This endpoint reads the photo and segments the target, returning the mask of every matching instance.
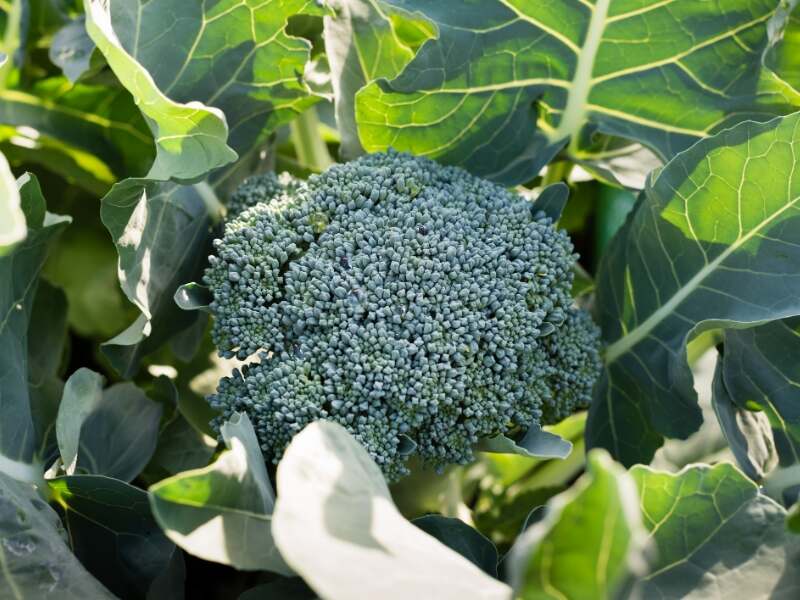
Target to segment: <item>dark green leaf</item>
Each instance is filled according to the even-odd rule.
[[[96,475],[78,475],[54,479],[48,482],[56,500],[63,508],[73,550],[84,566],[115,594],[123,599],[145,598],[151,586],[168,568],[175,552],[175,546],[161,531],[151,514],[146,492],[118,480]]]
[[[66,535],[58,515],[38,496],[33,487],[15,480],[0,472],[0,562],[4,576],[0,578],[0,597],[12,599],[95,600],[113,600],[114,596],[89,574],[70,551],[65,542]]]
[[[22,209],[25,214],[28,229],[26,238],[0,259],[0,349],[0,412],[4,416],[0,420],[0,471],[15,473],[15,477],[26,478],[33,472],[26,466],[38,461],[37,432],[33,421],[28,384],[29,372],[27,335],[37,287],[39,273],[46,259],[50,246],[70,221],[69,217],[61,217],[48,213],[36,179],[26,174],[18,182]]]
[[[634,467],[631,472],[638,487],[645,524],[657,549],[649,574],[636,585],[642,598],[794,598],[800,588],[800,571],[797,566],[800,555],[800,539],[792,539],[785,526],[786,510],[759,492],[757,486],[731,465],[723,463],[715,466],[699,465],[688,467],[677,474],[654,471],[644,466]]]
[[[619,596],[631,577],[644,573],[643,553],[646,548],[646,535],[636,503],[634,480],[603,451],[596,451],[588,455],[587,472],[574,487],[549,500],[543,517],[521,534],[510,554],[509,570],[516,598],[613,598]]]
[[[104,345],[103,350],[115,368],[125,377],[130,377],[137,372],[142,357],[158,348],[174,334],[192,325],[198,318],[197,313],[182,311],[172,299],[181,283],[200,277],[209,248],[212,222],[217,216],[213,191],[204,183],[190,186],[133,179],[129,179],[114,186],[110,194],[104,198],[101,210],[102,219],[111,234],[119,254],[122,288],[126,295],[143,313],[124,331]]]
[[[569,193],[569,189],[567,185],[563,183],[556,183],[545,188],[536,199],[534,205],[534,209],[542,211],[555,222],[559,220],[566,205]]]
[[[317,595],[299,578],[282,578],[269,583],[259,585],[246,591],[239,596],[238,600],[317,600]]]
[[[498,553],[496,548],[492,542],[476,530],[459,519],[437,515],[429,515],[412,520],[412,523],[453,550],[466,558],[490,576],[497,578]]]
[[[82,14],[64,25],[53,37],[49,51],[50,60],[62,69],[65,75],[71,82],[75,82],[89,69],[93,53],[95,49],[95,44],[88,35],[85,24],[85,18]]]
[[[206,467],[217,445],[217,441],[198,431],[188,423],[184,417],[180,416],[168,424],[159,437],[158,444],[149,465],[146,469],[147,479],[154,482],[185,471]]]
[[[581,142],[587,129],[642,142],[665,160],[707,135],[746,119],[761,119],[795,110],[782,94],[758,93],[761,60],[770,38],[768,25],[780,6],[775,0],[729,0],[723,5],[685,0],[646,0],[634,3],[605,0],[590,2],[524,0],[512,3],[500,0],[468,1],[382,0],[376,6],[414,11],[438,32],[395,79],[379,79],[363,88],[356,96],[356,114],[361,142],[368,152],[390,147],[464,166],[474,173],[508,184],[528,181],[570,139]]]
[[[702,419],[686,358],[686,342],[704,331],[725,326],[740,327],[800,313],[800,277],[796,267],[800,257],[799,214],[800,177],[792,147],[800,141],[800,113],[763,124],[745,123],[700,142],[671,161],[645,189],[632,213],[605,253],[597,279],[596,306],[606,345],[606,369],[596,388],[587,429],[587,445],[604,447],[625,464],[649,461],[665,436],[684,439],[698,429]]]
[[[780,463],[784,467],[800,462],[800,386],[800,362],[798,358],[800,351],[800,318],[791,318],[748,329],[725,331],[724,352],[722,359],[724,383],[732,401],[740,410],[758,411],[772,428],[772,434]]]

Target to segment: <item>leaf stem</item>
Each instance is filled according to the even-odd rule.
[[[316,172],[321,172],[328,168],[333,162],[326,145],[319,133],[319,122],[315,108],[312,107],[302,113],[290,123],[291,139],[300,165]]]

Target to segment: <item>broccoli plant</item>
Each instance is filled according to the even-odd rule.
[[[216,240],[203,281],[212,289],[213,337],[222,355],[252,361],[222,380],[209,402],[219,413],[216,429],[239,411],[250,415],[266,457],[277,464],[291,438],[312,421],[323,419],[341,423],[363,444],[390,480],[406,474],[405,460],[412,451],[434,467],[470,462],[479,439],[557,422],[590,403],[592,387],[600,369],[599,332],[586,313],[574,307],[570,294],[575,253],[569,238],[536,203],[462,170],[403,153],[377,153],[332,168],[303,182],[267,175],[250,179],[233,196],[233,206],[222,237]]]

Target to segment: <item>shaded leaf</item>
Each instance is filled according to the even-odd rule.
[[[664,160],[710,134],[747,119],[763,119],[795,110],[782,95],[771,90],[757,95],[762,55],[770,40],[768,25],[780,8],[776,0],[731,0],[722,5],[691,0],[647,0],[633,4],[608,0],[589,2],[523,0],[512,3],[496,0],[477,3],[458,0],[431,3],[423,0],[383,0],[377,5],[418,12],[439,34],[426,43],[395,79],[379,79],[360,90],[355,98],[360,140],[368,152],[392,147],[463,166],[476,174],[507,184],[529,181],[569,139],[580,142],[588,130],[641,142]]]
[[[536,199],[534,204],[534,208],[543,212],[555,222],[558,221],[566,205],[569,193],[569,189],[567,185],[563,183],[556,183],[545,188]]]
[[[3,566],[3,576],[0,580],[0,598],[35,598],[61,600],[112,600],[116,598],[88,573],[65,544],[66,535],[58,515],[38,496],[33,487],[15,480],[0,472],[0,562]]]
[[[73,550],[83,565],[117,596],[124,599],[144,598],[153,584],[168,569],[176,547],[161,531],[151,514],[146,492],[123,482],[108,477],[93,475],[76,475],[54,479],[48,482],[56,500],[63,508]]]
[[[229,565],[242,570],[269,570],[284,574],[291,574],[272,540],[271,527],[274,502],[274,493],[268,478],[262,454],[249,420],[246,415],[238,413],[224,425],[221,432],[228,448],[216,461],[206,468],[183,472],[149,487],[149,498],[155,517],[168,537],[189,553],[204,559]]]
[[[381,471],[364,449],[343,427],[330,422],[316,421],[294,437],[278,466],[277,477],[278,496],[273,523],[273,534],[284,558],[320,596],[332,600],[349,600],[357,598],[405,599],[411,597],[433,597],[443,600],[471,597],[508,599],[510,591],[507,586],[488,576],[467,560],[406,521],[395,508]]]
[[[80,15],[67,23],[55,34],[50,45],[49,54],[50,60],[62,69],[65,75],[71,82],[75,82],[89,69],[95,45],[87,33],[85,23],[85,17]]]
[[[483,440],[476,446],[477,450],[484,452],[517,454],[531,458],[566,458],[572,450],[572,443],[553,433],[544,430],[537,425],[533,425],[522,435],[517,440],[501,434]]]
[[[637,507],[635,486],[629,475],[602,451],[594,451],[587,456],[587,472],[571,489],[548,500],[542,518],[527,528],[511,550],[509,568],[516,598],[607,598],[624,597],[622,593],[632,576],[642,575],[646,567],[642,554],[647,550],[646,533]]]
[[[467,559],[478,567],[488,575],[498,578],[497,566],[499,559],[497,549],[491,541],[476,530],[459,519],[437,515],[428,515],[412,520],[413,524]]]
[[[759,492],[757,486],[731,465],[722,463],[715,466],[693,465],[675,474],[654,471],[644,466],[637,466],[630,470],[638,488],[644,522],[657,549],[649,574],[636,584],[641,597],[682,598],[793,598],[800,590],[800,571],[796,568],[800,557],[800,540],[792,538],[785,528],[786,510]]]
[[[0,355],[0,412],[4,416],[0,421],[0,471],[15,473],[15,477],[26,478],[34,473],[27,465],[38,462],[36,428],[33,422],[28,385],[29,373],[27,336],[39,275],[51,245],[70,221],[69,217],[62,217],[48,213],[36,179],[25,174],[18,182],[21,204],[27,223],[27,237],[4,256],[0,256],[0,348],[4,348]]]
[[[686,358],[686,342],[704,331],[727,326],[740,327],[800,313],[800,276],[797,271],[798,247],[797,225],[800,178],[792,148],[800,139],[800,113],[761,124],[744,123],[697,144],[668,163],[646,187],[622,229],[608,247],[598,273],[596,306],[606,346],[604,374],[596,387],[587,428],[587,445],[607,447],[624,464],[649,461],[665,436],[684,439],[699,428],[702,419]]]

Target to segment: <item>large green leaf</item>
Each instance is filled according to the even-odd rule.
[[[55,479],[48,482],[54,498],[63,509],[73,551],[84,566],[115,594],[121,598],[145,598],[152,585],[168,568],[177,547],[162,532],[151,514],[146,492],[121,481],[98,475],[77,475]]]
[[[355,110],[355,94],[368,83],[379,78],[394,78],[413,58],[422,43],[435,36],[435,30],[427,19],[374,0],[333,0],[329,3],[336,13],[326,18],[324,24],[325,48],[331,71],[335,102],[336,119],[341,137],[340,155],[345,159],[350,159],[363,152],[357,133]]]
[[[18,181],[21,204],[27,223],[27,237],[0,259],[0,349],[0,414],[0,470],[20,478],[35,477],[36,470],[28,466],[38,461],[36,428],[33,422],[28,385],[29,370],[27,334],[40,272],[53,242],[71,220],[67,217],[61,217],[48,213],[37,180],[26,174]]]
[[[510,597],[510,588],[484,573],[472,563],[405,520],[395,507],[381,471],[359,443],[342,427],[334,423],[319,421],[309,425],[293,439],[278,466],[277,476],[278,498],[275,508],[273,534],[283,557],[321,597],[331,600],[350,600],[354,598],[380,598],[384,600],[397,600],[417,597],[456,600],[471,598],[506,600]]]
[[[528,180],[569,140],[583,139],[584,128],[641,142],[665,159],[711,133],[748,118],[761,119],[793,110],[789,102],[774,91],[757,92],[762,55],[769,42],[768,24],[778,11],[780,0],[729,0],[722,4],[692,0],[553,0],[499,0],[473,1],[375,0],[379,6],[414,11],[428,19],[438,32],[394,80],[379,79],[359,91],[356,98],[356,114],[361,142],[368,152],[392,147],[463,166],[477,174],[510,184]]]
[[[16,600],[31,598],[61,600],[112,600],[116,598],[88,573],[65,544],[66,535],[58,515],[40,498],[32,486],[15,480],[0,472],[0,569],[3,575],[0,579],[0,597]]]
[[[587,473],[569,490],[549,500],[545,508],[544,517],[521,535],[511,551],[509,569],[515,591],[515,598],[532,599],[557,598],[582,598],[605,599],[620,597],[633,576],[644,574],[646,564],[643,557],[646,547],[646,534],[636,503],[636,491],[632,478],[603,451],[595,451],[588,455]]]
[[[187,185],[138,179],[128,179],[115,185],[110,194],[103,199],[101,217],[112,236],[119,255],[119,277],[124,293],[143,313],[127,329],[104,345],[103,350],[115,368],[125,377],[131,377],[138,369],[141,358],[159,347],[174,334],[188,327],[198,319],[198,313],[179,310],[172,298],[180,284],[200,277],[209,249],[212,222],[218,218],[219,210],[214,193],[206,183]]]
[[[722,374],[726,388],[733,402],[741,409],[763,411],[771,427],[781,466],[787,466],[800,463],[800,318],[791,318],[744,330],[730,330],[725,333]]]
[[[266,470],[265,463],[252,426],[246,415],[237,413],[232,420],[223,425],[221,432],[228,448],[214,463],[206,468],[183,472],[149,487],[150,502],[155,517],[168,537],[189,553],[210,561],[230,565],[242,570],[269,570],[284,574],[291,574],[273,542],[271,530],[274,495]]]
[[[20,197],[16,181],[4,156],[0,152],[0,255],[4,254],[10,246],[25,238],[27,230],[25,216],[20,203]]]
[[[499,559],[497,549],[491,541],[475,529],[471,527],[458,518],[441,516],[433,514],[420,517],[413,520],[413,524],[469,560],[487,574],[496,578],[498,574],[498,563]]]
[[[796,268],[800,257],[800,179],[795,148],[800,140],[800,113],[761,124],[747,122],[702,141],[672,160],[650,181],[623,227],[609,246],[599,269],[596,307],[606,344],[605,371],[596,388],[587,429],[587,445],[604,447],[625,464],[648,462],[665,437],[685,438],[698,429],[702,419],[686,358],[686,341],[706,330],[722,327],[738,327],[800,314],[800,274]]]
[[[637,466],[630,471],[637,483],[644,522],[657,549],[649,574],[637,584],[641,598],[786,598],[795,598],[800,588],[800,538],[793,538],[785,528],[786,511],[779,505],[760,493],[757,486],[731,465],[722,463],[713,467],[706,465],[690,466],[676,474],[654,471],[647,467]]]
[[[66,383],[56,422],[56,432],[64,470],[68,475],[77,474],[104,475],[129,482],[138,475],[151,458],[156,446],[162,407],[148,398],[143,391],[130,382],[116,384],[103,391],[103,377],[86,368],[81,368],[70,376]]]

